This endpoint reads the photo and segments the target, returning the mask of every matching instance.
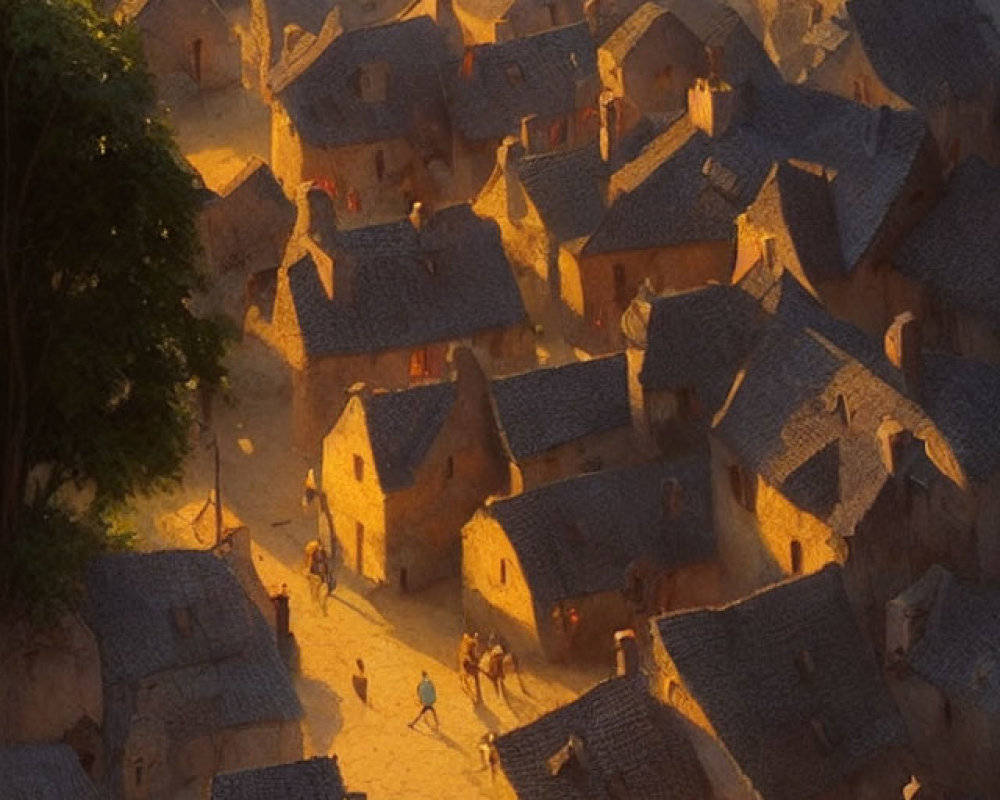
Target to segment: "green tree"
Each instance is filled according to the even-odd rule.
[[[72,600],[85,558],[109,544],[106,513],[134,493],[149,491],[178,476],[189,441],[191,388],[215,385],[222,378],[223,328],[190,312],[190,295],[200,284],[196,225],[199,191],[157,113],[152,81],[144,65],[137,36],[95,12],[88,0],[0,0],[0,165],[2,172],[2,231],[0,235],[0,467],[0,608],[45,610]],[[92,498],[85,512],[69,512],[59,500],[72,485]]]

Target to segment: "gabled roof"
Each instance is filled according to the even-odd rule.
[[[848,268],[852,268],[873,244],[894,201],[902,191],[928,131],[917,113],[874,110],[828,94],[788,85],[767,85],[754,91],[751,115],[714,140],[695,128],[687,114],[651,143],[638,158],[614,175],[610,186],[614,200],[602,224],[584,245],[583,254],[649,249],[688,242],[729,240],[734,236],[734,217],[752,203],[776,161],[795,159],[829,167],[837,176],[829,183],[841,252]]]
[[[445,113],[439,70],[446,58],[444,35],[430,17],[422,16],[415,19],[341,33],[331,39],[320,37],[308,52],[283,69],[272,72],[271,87],[302,139],[313,146],[329,147],[388,140],[416,134],[444,119]],[[362,70],[377,64],[386,64],[389,69],[385,102],[369,102],[362,99],[359,88]]]
[[[922,634],[906,655],[906,661],[914,672],[941,690],[951,699],[993,714],[1000,710],[1000,593],[995,586],[981,585],[960,581],[941,567],[933,567],[920,581],[939,580],[936,597]]]
[[[712,559],[715,549],[708,453],[700,452],[683,460],[653,463],[597,472],[553,483],[519,495],[491,503],[484,512],[501,524],[516,554],[536,605],[543,606],[561,600],[623,589],[626,570],[633,561],[643,558],[668,568]],[[672,479],[680,486],[680,507],[675,518],[669,515],[668,498]]]
[[[492,381],[492,392],[500,431],[513,458],[518,461],[543,453],[554,448],[592,435],[630,427],[631,419],[628,396],[626,362],[623,353],[555,367],[541,368]]]
[[[953,305],[984,316],[996,323],[1000,323],[1000,212],[1000,169],[991,166],[974,156],[961,164],[952,174],[944,196],[902,243],[893,260],[904,275],[929,284]]]
[[[972,0],[853,0],[848,0],[847,9],[871,63],[883,83],[894,92],[918,108],[927,109],[946,99],[941,92],[945,85],[960,98],[972,98],[1000,83],[1000,36]]]
[[[657,20],[669,11],[659,3],[645,2],[621,23],[614,31],[600,46],[600,50],[607,52],[617,63],[622,63],[626,57],[638,44]]]
[[[845,277],[846,270],[841,252],[836,218],[828,183],[825,176],[816,174],[794,163],[785,161],[774,165],[754,201],[746,211],[746,219],[753,227],[775,236],[779,258],[784,266],[792,270],[801,281],[814,285],[828,279]]]
[[[86,775],[75,752],[66,744],[26,744],[0,747],[0,796],[6,800],[97,800],[98,794],[96,787]]]
[[[496,745],[504,773],[521,800],[611,800],[626,796],[632,800],[701,800],[710,794],[709,785],[685,729],[685,724],[672,709],[660,706],[634,678],[619,677],[600,683],[572,703],[552,711],[529,724],[498,737]],[[548,771],[547,760],[567,743],[571,735],[582,740],[587,767],[571,764],[554,776]]]
[[[415,387],[400,391],[376,393],[364,400],[370,442],[380,483],[384,491],[394,491],[412,484],[415,471],[422,463],[454,404],[456,390],[454,382],[448,382]]]
[[[445,74],[453,123],[465,138],[472,141],[502,138],[519,132],[522,118],[531,114],[552,115],[572,112],[578,108],[578,83],[588,79],[593,80],[596,93],[596,51],[585,21],[500,43],[479,45],[469,48],[463,61],[449,65]],[[463,75],[463,67],[471,58],[471,74]]]
[[[307,354],[312,357],[342,354],[368,353],[460,339],[480,331],[521,325],[526,318],[523,303],[503,249],[496,223],[476,217],[466,204],[437,211],[419,233],[408,220],[336,233],[335,250],[335,296],[329,300],[309,254],[288,268],[289,285]]]
[[[703,711],[720,740],[763,800],[799,800],[835,788],[882,752],[905,741],[905,726],[883,682],[879,665],[854,620],[838,567],[832,565],[813,575],[784,582],[724,608],[679,612],[657,618],[650,624],[677,669],[684,688]]]
[[[285,27],[290,24],[296,25],[306,32],[315,35],[319,34],[328,16],[338,4],[336,0],[250,0],[253,13],[257,11],[257,6],[261,7],[269,32],[271,43],[271,52],[262,56],[269,57],[268,64],[273,65],[279,61],[283,47]]]
[[[92,560],[87,572],[85,616],[98,641],[105,686],[127,685],[167,671],[177,676],[178,706],[175,721],[179,727],[202,731],[253,723],[297,720],[302,712],[268,625],[224,562],[208,551],[165,551],[111,555]]]
[[[336,757],[314,757],[310,759],[269,767],[217,774],[212,781],[211,800],[343,800],[345,789]]]

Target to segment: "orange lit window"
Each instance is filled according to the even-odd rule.
[[[409,368],[409,376],[411,380],[421,379],[429,376],[428,363],[428,353],[427,348],[421,348],[412,351],[410,355]]]

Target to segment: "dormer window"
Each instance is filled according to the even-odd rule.
[[[513,87],[524,83],[524,75],[520,65],[513,63],[508,63],[504,69],[504,74],[509,85]]]
[[[358,94],[362,100],[368,103],[376,103],[385,102],[387,97],[388,81],[391,68],[387,62],[373,62],[360,65],[356,77]]]

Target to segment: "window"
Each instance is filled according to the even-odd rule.
[[[417,380],[425,378],[429,375],[428,364],[428,352],[427,348],[419,348],[411,352],[409,364],[409,376],[411,380]]]
[[[842,425],[846,428],[850,428],[851,418],[851,414],[847,404],[846,397],[842,394],[838,394],[836,398],[834,411],[839,418]]]
[[[401,591],[406,592],[408,589],[408,572],[406,567],[400,569],[399,578],[399,584]]]
[[[863,75],[854,80],[854,101],[860,103],[867,105],[870,101],[868,87],[868,77]]]
[[[563,146],[567,140],[567,126],[565,118],[560,117],[552,122],[549,127],[548,138],[549,148],[557,148]]]
[[[507,563],[506,559],[500,558],[500,581],[501,585],[506,585],[507,581]]]
[[[656,74],[655,83],[659,91],[667,91],[671,89],[672,85],[672,66],[669,65],[664,67]]]
[[[360,522],[356,522],[355,529],[355,540],[356,550],[355,554],[356,560],[356,572],[360,575],[364,575],[364,525]]]
[[[192,41],[191,46],[192,72],[192,76],[196,84],[200,85],[202,80],[202,67],[203,45],[203,40],[199,38]]]
[[[138,758],[133,761],[134,775],[134,784],[136,788],[142,787],[144,776],[144,763],[142,758]]]
[[[682,387],[677,392],[678,416],[682,419],[687,420],[698,419],[701,415],[701,411],[696,388],[690,387]]]
[[[380,149],[376,151],[374,158],[374,164],[377,182],[381,183],[385,172],[385,159],[383,150]]]
[[[792,574],[801,574],[803,567],[803,552],[801,543],[797,540],[792,540],[790,546],[790,561]]]
[[[615,303],[620,307],[624,309],[629,303],[627,288],[625,269],[624,265],[620,264],[613,264],[614,297]]]
[[[756,501],[756,481],[754,476],[737,464],[729,466],[729,474],[731,489],[734,498],[741,507],[751,512],[755,511]]]
[[[822,22],[823,14],[823,6],[818,2],[814,2],[811,9],[810,18],[809,23],[810,27],[817,25]]]
[[[454,475],[454,456],[448,456],[446,461],[445,470],[445,479],[451,479]]]
[[[518,86],[524,82],[524,76],[521,68],[518,64],[510,63],[504,69],[504,71],[507,81],[510,86]]]
[[[359,482],[363,480],[364,470],[364,462],[361,456],[355,454],[353,457],[353,468],[355,479]]]

